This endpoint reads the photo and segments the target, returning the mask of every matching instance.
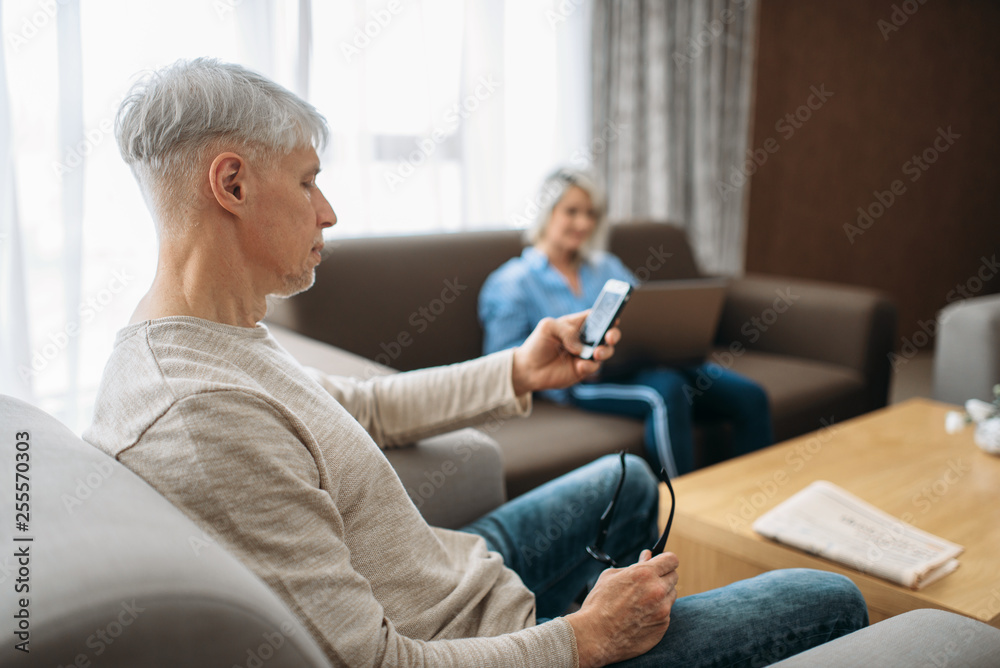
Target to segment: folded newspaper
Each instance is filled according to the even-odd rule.
[[[827,481],[816,481],[786,500],[756,520],[752,528],[763,536],[913,589],[920,589],[954,571],[959,565],[956,557],[964,551],[963,547],[918,529],[880,510]]]

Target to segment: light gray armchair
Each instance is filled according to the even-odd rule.
[[[13,621],[21,608],[12,594],[12,578],[28,577],[28,654],[14,650],[11,635],[0,649],[0,666],[99,665],[106,668],[196,668],[220,666],[265,666],[269,668],[328,668],[330,664],[294,613],[257,577],[139,477],[102,452],[82,441],[54,418],[21,401],[0,395],[0,419],[7,441],[0,448],[0,472],[12,478],[16,468],[16,434],[27,431],[31,511],[27,531],[11,537],[14,519],[8,513],[0,526],[4,556],[0,557],[0,616]],[[944,657],[947,666],[987,666],[1000,652],[1000,631],[972,620],[934,611],[940,618],[909,614],[887,621],[796,658],[789,666],[874,665],[894,667],[911,666],[913,657]],[[457,527],[488,504],[469,480],[503,479],[498,456],[490,440],[470,429],[391,453],[408,488],[418,490],[427,473],[442,470],[443,463],[467,457],[465,470],[447,476],[424,501],[422,511],[436,513]],[[21,574],[12,556],[14,545],[29,545],[29,574]],[[14,508],[14,487],[4,484],[0,486],[0,508]],[[483,486],[483,497],[492,502],[503,495],[500,482]],[[469,503],[473,510],[447,510]],[[15,544],[13,538],[33,538]],[[885,650],[897,647],[899,656]]]
[[[993,385],[1000,382],[1000,295],[989,295],[954,302],[942,309],[937,318],[938,328],[936,339],[933,378],[933,395],[935,399],[960,405],[970,398],[993,401]]]
[[[6,441],[0,444],[0,470],[9,480],[0,485],[0,507],[6,512],[0,533],[4,556],[0,556],[0,614],[9,622],[19,610],[11,582],[18,574],[12,546],[29,546],[30,590],[23,595],[28,599],[29,654],[14,650],[11,635],[0,649],[0,666],[97,665],[113,668],[158,668],[265,665],[269,668],[324,668],[331,665],[295,614],[258,578],[148,484],[112,458],[80,439],[56,419],[24,402],[0,394],[0,419]],[[411,496],[431,525],[459,528],[504,502],[503,469],[498,445],[476,429],[465,429],[386,452]],[[302,362],[329,372],[347,374],[359,370],[356,357],[295,334],[276,331],[283,344]],[[19,432],[29,433],[30,521],[23,535],[13,536],[15,436]],[[13,542],[18,537],[33,537],[33,541]]]
[[[0,608],[7,627],[20,609],[11,584],[20,567],[11,557],[15,547],[28,546],[28,565],[28,654],[15,650],[9,630],[0,651],[0,666],[88,666],[174,668],[181,666],[244,666],[266,658],[268,668],[325,667],[330,665],[305,628],[268,587],[144,481],[110,457],[81,440],[50,415],[23,402],[0,395],[0,423],[4,428],[4,442],[0,448],[0,471],[13,482],[16,432],[27,433],[30,488],[29,529],[13,538],[32,537],[32,542],[12,542],[14,492],[7,480],[0,487],[3,511],[1,573],[4,580]]]

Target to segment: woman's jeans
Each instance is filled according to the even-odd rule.
[[[645,445],[648,457],[658,472],[663,466],[671,478],[694,470],[693,415],[703,419],[730,422],[733,428],[733,457],[745,454],[773,444],[773,436],[768,398],[763,388],[750,379],[714,363],[707,362],[697,366],[681,368],[651,368],[617,379],[613,382],[581,383],[570,388],[570,402],[585,410],[638,417],[645,420]]]
[[[643,655],[616,665],[632,667],[659,666],[764,666],[868,625],[867,608],[859,591],[848,578],[827,572],[797,569],[774,571],[715,590],[678,599],[673,607],[669,628],[659,644]],[[604,566],[589,556],[585,548],[596,539],[599,518],[612,496],[621,472],[618,457],[609,455],[512,500],[463,529],[482,536],[491,550],[498,551],[536,597],[538,624],[563,614],[581,591],[594,583]],[[635,563],[641,550],[652,547],[657,536],[658,481],[642,458],[627,456],[626,477],[604,548],[622,567]],[[700,567],[694,563],[682,563],[678,570],[683,583],[684,571]]]

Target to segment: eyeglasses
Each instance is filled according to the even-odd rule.
[[[612,498],[599,520],[597,537],[592,545],[586,547],[587,553],[598,562],[613,568],[617,567],[616,561],[609,555],[603,549],[624,482],[626,470],[626,455],[625,451],[620,451],[621,474]],[[651,550],[654,557],[663,552],[672,524],[676,502],[675,494],[665,468],[661,468],[659,479],[666,484],[671,497],[671,507],[665,528],[663,532]]]

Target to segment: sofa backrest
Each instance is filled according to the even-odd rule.
[[[5,441],[0,449],[0,469],[8,479],[0,488],[0,502],[5,509],[14,509],[14,473],[22,472],[30,511],[23,531],[16,531],[13,543],[4,529],[4,556],[0,556],[0,578],[6,591],[0,609],[6,622],[3,666],[101,665],[111,668],[148,667],[260,665],[262,657],[268,667],[329,667],[315,640],[280,599],[256,576],[149,485],[117,461],[77,437],[56,419],[24,402],[0,394],[0,422],[5,428]],[[12,576],[24,565],[27,590],[17,595],[28,600],[26,617],[14,593]],[[29,653],[14,650],[11,645],[27,640]],[[17,549],[28,551],[24,561],[14,558]],[[23,619],[25,637],[9,635],[21,628]],[[14,516],[4,517],[14,529]]]
[[[267,320],[402,371],[457,362],[477,357],[482,354],[482,334],[477,315],[478,291],[489,274],[507,260],[521,253],[523,245],[519,231],[505,230],[329,240],[330,255],[317,270],[316,284],[306,293],[273,302]],[[700,275],[684,231],[672,225],[648,222],[613,225],[609,247],[642,281],[692,278]]]

